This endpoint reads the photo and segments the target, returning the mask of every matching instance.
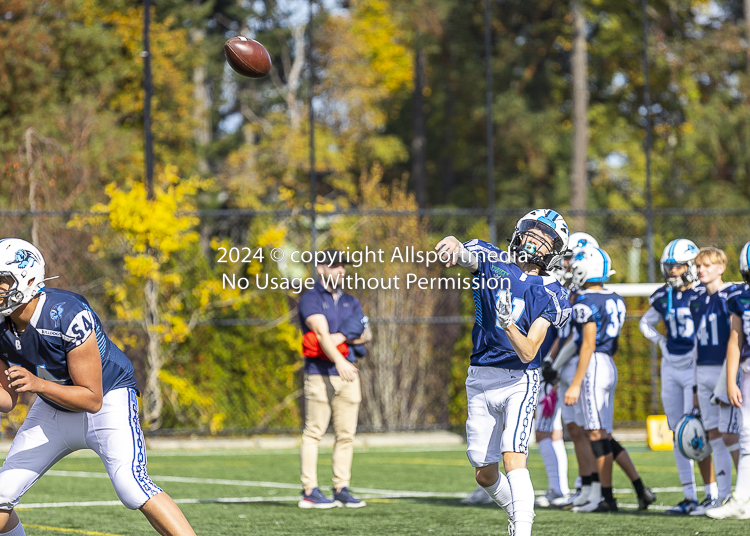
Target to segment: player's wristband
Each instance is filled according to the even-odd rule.
[[[697,394],[698,390],[698,386],[697,385],[693,385],[692,389],[694,394]]]

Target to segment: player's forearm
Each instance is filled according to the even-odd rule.
[[[729,337],[726,356],[726,372],[727,388],[729,389],[732,384],[736,385],[737,375],[739,368],[741,353],[741,347],[744,338],[744,334],[742,327],[741,319],[734,314],[731,316],[732,328]],[[742,332],[742,337],[739,336]]]
[[[538,346],[530,339],[521,333],[515,325],[514,323],[504,330],[506,334],[520,360],[525,363],[529,363],[535,358],[538,351]]]
[[[17,400],[17,395],[13,395],[4,389],[0,389],[0,412],[4,413],[8,413],[13,410],[16,404]]]
[[[103,398],[101,394],[95,392],[87,387],[72,385],[61,385],[44,380],[42,380],[40,389],[36,391],[39,395],[52,402],[62,407],[74,412],[85,412],[96,413],[101,409]]]
[[[657,344],[665,338],[665,337],[656,330],[660,316],[658,312],[652,306],[642,317],[639,322],[639,328],[642,334],[650,341]]]
[[[562,346],[555,359],[552,366],[553,370],[560,371],[576,354],[576,346],[571,335]]]

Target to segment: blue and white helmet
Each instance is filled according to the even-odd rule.
[[[676,446],[683,455],[688,458],[699,462],[706,458],[712,451],[707,434],[701,419],[697,416],[692,414],[687,414],[681,419],[676,428],[675,439]]]
[[[609,255],[602,249],[588,245],[581,248],[576,249],[570,266],[570,270],[572,277],[572,285],[576,288],[581,289],[585,283],[604,283],[609,281],[611,275],[615,273],[611,268],[612,264]]]
[[[575,232],[570,235],[568,246],[569,250],[572,256],[572,250],[584,247],[588,245],[598,248],[599,246],[598,242],[594,237],[587,233],[581,232]]]
[[[558,263],[550,269],[551,273],[555,276],[560,283],[567,287],[570,287],[572,277],[569,264],[576,250],[587,245],[599,247],[598,243],[594,237],[587,233],[581,232],[575,232],[570,235],[568,245],[568,249],[564,252],[562,261]]]
[[[513,234],[510,240],[510,252],[529,263],[538,265],[545,270],[555,265],[562,257],[567,248],[569,237],[568,227],[562,216],[553,210],[543,209],[535,209],[527,214],[517,221]],[[546,246],[546,252],[541,250]]]
[[[14,238],[0,240],[0,283],[8,283],[8,288],[0,292],[0,315],[8,316],[21,305],[27,303],[39,292],[44,288],[45,274],[45,263],[42,255],[37,248],[25,240]]]
[[[660,266],[663,278],[667,284],[674,288],[680,288],[689,285],[698,279],[697,269],[694,261],[700,249],[691,240],[685,239],[675,239],[666,246],[660,260]],[[687,270],[679,276],[675,277],[670,277],[670,269],[676,265],[687,265]]]
[[[740,254],[740,272],[745,282],[750,285],[750,242],[747,242],[743,247]]]

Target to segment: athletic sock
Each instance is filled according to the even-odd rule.
[[[539,441],[538,445],[548,479],[548,488],[552,490],[554,493],[561,494],[560,487],[560,481],[558,471],[558,465],[554,448],[550,436]]]
[[[636,480],[632,482],[634,488],[638,497],[640,498],[644,496],[645,492],[645,487],[640,477]]]
[[[591,492],[591,475],[581,477],[581,489],[580,494],[576,498],[573,503],[574,506],[581,506],[587,502]]]
[[[21,522],[19,521],[18,525],[8,532],[0,533],[0,536],[26,536],[26,535],[25,531]]]
[[[570,493],[570,489],[568,483],[568,460],[564,440],[561,439],[552,441],[552,446],[555,452],[558,469],[558,480],[561,495],[566,495]]]
[[[737,473],[735,488],[735,494],[739,500],[745,501],[750,499],[750,453],[745,454],[741,454],[739,459]]]
[[[682,486],[684,495],[686,499],[698,502],[697,501],[697,494],[696,489],[694,484],[686,484]]]
[[[732,470],[733,462],[730,454],[726,447],[722,438],[717,438],[709,441],[713,451],[714,461],[716,473],[716,479],[718,487],[718,499],[722,501],[731,494]]]
[[[684,495],[688,499],[697,501],[697,492],[695,484],[694,467],[693,461],[681,454],[678,448],[674,448],[673,453],[679,477],[682,484]]]
[[[513,502],[513,517],[516,536],[530,536],[534,517],[534,490],[528,469],[516,469],[507,473],[507,478],[510,484]]]
[[[611,504],[614,502],[613,492],[613,488],[611,487],[602,487],[601,490],[603,499],[608,503]]]
[[[484,488],[491,498],[512,518],[512,497],[510,485],[507,477],[500,471],[499,477],[495,484]]]
[[[602,488],[600,482],[596,481],[597,482],[592,482],[590,494],[588,498],[588,502],[593,503],[597,503],[601,501],[602,495]]]
[[[579,489],[582,487],[582,478],[580,474],[576,477],[576,479],[574,483],[574,488]]]
[[[706,497],[710,497],[716,499],[718,499],[718,486],[717,482],[715,482],[708,484],[704,485],[704,489]]]
[[[594,502],[598,503],[601,499],[601,486],[598,472],[594,472],[591,476],[592,483],[591,484],[591,490],[588,499],[589,502]]]

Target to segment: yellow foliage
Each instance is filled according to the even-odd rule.
[[[286,228],[282,225],[269,227],[257,240],[257,245],[260,247],[278,247],[283,243],[286,236]]]
[[[212,433],[220,431],[223,427],[223,423],[225,419],[225,415],[220,412],[215,412],[215,405],[212,397],[203,394],[198,391],[194,383],[174,375],[164,370],[159,373],[159,378],[162,383],[168,392],[169,397],[177,407],[175,407],[175,411],[182,409],[192,409],[198,412],[204,424],[208,425]]]

